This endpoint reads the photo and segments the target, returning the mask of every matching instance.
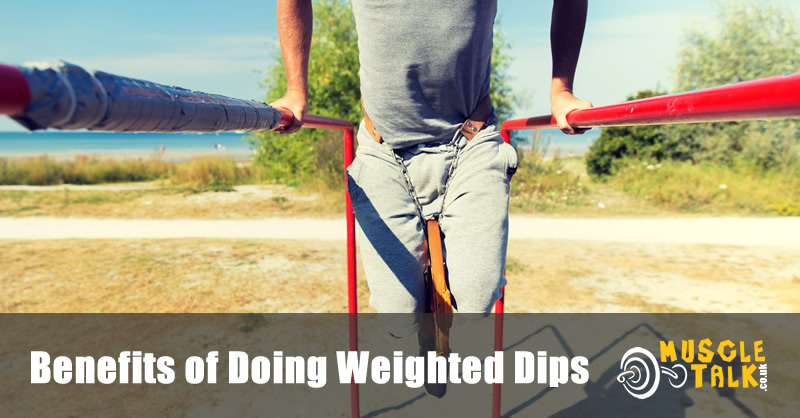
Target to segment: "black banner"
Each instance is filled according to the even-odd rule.
[[[358,352],[350,351],[348,314],[1,314],[0,319],[0,377],[3,383],[0,402],[2,416],[269,416],[342,417],[351,415],[351,375],[358,381],[360,415],[367,417],[426,416],[492,416],[493,387],[501,381],[500,414],[505,417],[595,416],[633,416],[662,417],[797,416],[800,405],[797,396],[800,367],[797,351],[800,328],[797,314],[504,314],[502,351],[494,352],[496,318],[456,314],[450,333],[451,356],[437,357],[421,347],[414,328],[430,319],[426,316],[358,314]],[[403,324],[413,335],[395,339],[384,328]],[[431,391],[445,395],[440,398],[426,393],[426,381]]]

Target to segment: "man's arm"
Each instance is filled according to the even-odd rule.
[[[587,14],[588,0],[554,0],[551,21],[551,31],[550,35],[553,67],[552,80],[550,95],[551,99],[551,113],[555,116],[559,129],[568,134],[582,133],[587,129],[574,129],[566,122],[566,115],[573,110],[593,107],[591,103],[577,98],[573,95],[573,82],[583,37]]]
[[[279,132],[286,133],[291,133],[300,129],[308,109],[308,70],[309,56],[313,27],[311,0],[278,0],[276,13],[278,30],[287,79],[287,91],[285,96],[270,104],[274,107],[280,107],[287,108],[294,113],[295,120],[293,125]]]

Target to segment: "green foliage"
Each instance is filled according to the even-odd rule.
[[[93,184],[163,180],[169,180],[172,184],[191,186],[185,190],[196,193],[206,191],[232,191],[231,185],[262,182],[266,177],[265,170],[261,167],[247,162],[218,158],[195,158],[188,162],[169,163],[158,159],[117,161],[111,160],[100,160],[95,157],[79,156],[73,161],[59,161],[46,157],[15,159],[0,158],[0,185],[49,185],[72,184]]]
[[[638,198],[643,199],[660,208],[673,211],[703,213],[733,213],[746,214],[771,212],[787,216],[800,215],[797,210],[800,199],[800,168],[787,172],[776,169],[765,170],[753,163],[739,160],[731,165],[724,165],[712,162],[671,161],[667,160],[660,163],[652,160],[626,158],[619,161],[616,175],[606,178],[608,185]]]
[[[718,2],[717,32],[711,35],[700,28],[691,29],[685,39],[679,58],[676,88],[680,91],[692,90],[749,80],[756,78],[795,72],[800,66],[798,51],[800,40],[795,18],[789,10],[773,1],[724,0]]]
[[[200,192],[209,190],[218,191],[232,191],[230,185],[246,183],[259,180],[264,178],[263,168],[253,166],[246,162],[238,162],[231,159],[209,158],[194,158],[190,162],[175,164],[172,168],[170,180],[173,184],[186,184],[198,186],[210,186],[211,188],[203,188]]]
[[[778,202],[765,206],[765,209],[768,211],[774,212],[782,216],[800,216],[800,201],[788,202],[790,201],[784,201],[782,202]]]
[[[337,0],[315,0],[314,5],[314,28],[309,63],[309,108],[311,113],[349,120],[355,124],[363,117],[360,106],[360,93],[358,48],[355,22],[349,1]],[[268,177],[274,181],[295,184],[309,180],[316,175],[321,175],[324,183],[341,181],[341,166],[337,167],[339,175],[333,176],[329,162],[325,157],[334,154],[328,149],[335,144],[339,145],[337,155],[341,153],[341,132],[335,141],[322,130],[304,129],[292,135],[281,135],[270,132],[254,134],[253,141],[257,146],[256,162],[265,167]],[[267,70],[262,86],[267,87],[267,100],[273,100],[283,96],[286,91],[286,79],[283,59],[278,49],[275,53],[275,61]]]
[[[310,113],[349,120],[357,125],[363,117],[360,105],[359,63],[356,27],[350,4],[348,0],[314,0],[314,27],[309,66],[309,107]],[[265,168],[267,177],[274,181],[292,184],[313,181],[330,186],[339,186],[342,181],[342,152],[341,133],[307,129],[291,135],[281,135],[269,132],[255,134],[250,138],[258,150],[254,160]],[[499,30],[495,30],[492,63],[491,93],[497,116],[502,120],[509,118],[519,99],[511,93],[507,69],[512,59],[509,54],[510,44]],[[274,54],[274,62],[266,71],[262,86],[267,88],[267,101],[284,96],[286,89],[286,79],[283,59],[278,49]]]
[[[510,83],[511,80],[507,70],[514,58],[508,53],[513,44],[504,38],[505,36],[498,21],[499,16],[495,23],[495,27],[493,37],[493,46],[491,58],[492,73],[491,77],[490,94],[496,115],[501,123],[511,118],[515,107],[521,104],[522,97],[513,93]]]
[[[621,158],[637,158],[655,161],[671,160],[682,161],[710,161],[731,166],[741,161],[755,164],[765,170],[778,169],[785,172],[800,163],[800,123],[795,120],[733,122],[680,125],[606,128],[591,149],[587,159],[587,169],[590,174],[601,176],[614,174]],[[743,0],[720,0],[716,32],[708,32],[698,27],[688,32],[680,53],[676,77],[676,91],[688,91],[793,72],[800,68],[800,38],[795,18],[789,11],[773,2],[766,3]],[[663,93],[642,91],[632,98],[643,98]]]
[[[588,186],[581,181],[581,177],[564,168],[564,160],[556,156],[550,160],[544,157],[548,143],[543,145],[540,135],[536,135],[532,140],[531,146],[518,153],[518,167],[510,186],[510,208],[520,211],[550,212],[570,206],[580,206],[584,204],[589,190]]]
[[[677,91],[694,90],[759,78],[796,72],[800,66],[800,37],[795,16],[785,7],[773,1],[719,0],[718,7],[717,32],[709,33],[697,28],[689,31],[680,53],[676,81]],[[731,165],[737,157],[752,160],[764,168],[780,168],[784,170],[796,163],[800,156],[800,122],[789,120],[772,121],[734,122],[688,125],[670,129],[670,136],[679,136],[685,141],[701,145],[691,159],[717,161]]]
[[[74,184],[91,184],[121,182],[149,181],[167,177],[170,171],[171,164],[155,159],[147,160],[115,161],[108,161],[100,160],[95,157],[79,156],[70,162],[60,162],[48,157],[29,158],[21,159],[0,158],[0,185],[56,185],[65,183]]]
[[[616,162],[625,157],[642,157],[660,160],[670,153],[669,147],[665,142],[664,134],[659,127],[650,125],[645,126],[617,127],[605,128],[590,149],[586,157],[587,171],[594,175],[609,175],[616,171]],[[662,95],[666,93],[647,90],[638,92],[636,96],[628,97],[627,101]]]

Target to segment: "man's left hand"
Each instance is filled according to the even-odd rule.
[[[573,110],[584,109],[593,107],[592,103],[587,101],[576,98],[569,90],[551,94],[551,113],[555,118],[559,129],[566,134],[581,134],[591,128],[574,128],[569,125],[566,118],[567,114]]]

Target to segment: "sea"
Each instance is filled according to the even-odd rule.
[[[186,160],[193,156],[221,154],[232,156],[241,159],[247,158],[253,149],[253,145],[245,141],[248,133],[212,133],[208,134],[188,133],[124,133],[81,131],[36,131],[32,132],[0,132],[0,157],[18,158],[28,156],[37,156],[70,157],[78,155],[95,155],[99,157],[120,158],[145,156],[149,154],[159,154],[168,160]]]
[[[79,155],[92,155],[111,158],[139,157],[151,154],[160,154],[164,159],[177,161],[190,159],[192,156],[220,154],[246,160],[253,151],[253,145],[246,141],[249,133],[212,133],[208,134],[188,133],[125,133],[78,131],[57,131],[47,130],[30,132],[0,132],[0,157],[14,158],[46,155],[61,158],[67,158]],[[557,152],[560,156],[577,155],[585,155],[590,145],[599,137],[600,130],[594,129],[580,135],[566,135],[557,130],[543,130],[537,140],[534,131],[522,131],[515,133],[514,145],[518,147],[530,147],[532,143],[539,143],[539,149],[547,155],[552,155]]]

